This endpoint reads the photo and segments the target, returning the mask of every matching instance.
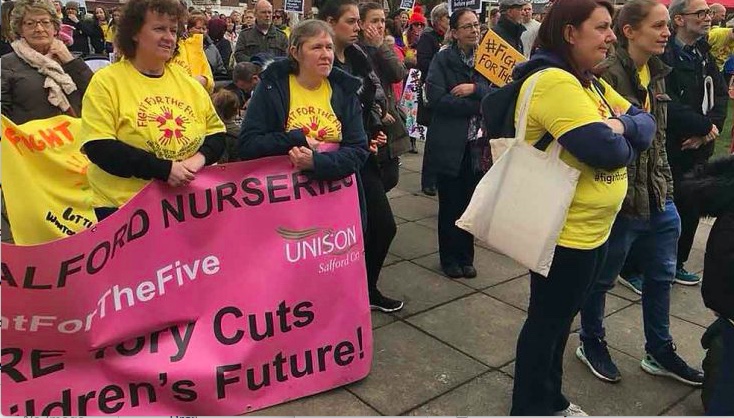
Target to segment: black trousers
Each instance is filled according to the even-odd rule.
[[[693,244],[700,218],[700,214],[695,210],[690,208],[680,197],[678,190],[682,190],[680,184],[683,180],[684,176],[694,170],[699,166],[704,164],[706,160],[698,161],[684,157],[670,160],[671,169],[674,183],[674,199],[681,221],[681,234],[678,242],[677,263],[677,268],[681,268],[688,260]]]
[[[368,289],[371,294],[377,289],[377,284],[383,263],[388,253],[389,248],[396,234],[397,229],[393,215],[382,181],[380,170],[375,156],[371,154],[360,173],[365,201],[366,215],[365,242],[365,258],[368,282]]]
[[[553,263],[547,278],[531,271],[531,292],[527,318],[520,333],[517,345],[514,387],[513,391],[511,415],[551,415],[568,407],[569,402],[562,393],[563,358],[573,319],[579,311],[592,284],[598,277],[605,260],[607,249],[607,243],[594,250],[579,250],[556,246]]]
[[[462,161],[460,171],[457,177],[453,177],[439,174],[437,180],[439,202],[438,225],[439,251],[441,265],[444,267],[450,265],[466,266],[473,265],[474,255],[474,239],[472,235],[464,230],[457,227],[455,223],[467,208],[477,184],[481,178],[480,174],[473,172],[470,153],[467,147]]]

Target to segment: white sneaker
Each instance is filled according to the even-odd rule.
[[[554,413],[554,416],[572,417],[577,416],[588,416],[588,414],[583,411],[580,406],[576,405],[577,404],[570,403],[568,407],[565,409]]]

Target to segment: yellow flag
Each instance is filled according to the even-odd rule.
[[[71,235],[92,225],[96,220],[92,206],[92,193],[85,174],[90,161],[80,151],[80,141],[78,137],[82,119],[61,115],[51,118],[31,121],[18,126],[2,115],[2,139],[0,143],[2,155],[2,187],[12,233],[16,244],[23,245],[39,244]]]
[[[501,87],[510,82],[513,69],[517,63],[524,62],[526,58],[492,30],[489,30],[480,44],[475,55],[475,69],[494,84]]]
[[[212,71],[207,59],[204,51],[203,38],[203,34],[194,34],[186,39],[179,40],[178,47],[178,53],[171,62],[180,66],[192,77],[203,76],[207,79],[207,83],[206,88],[209,93],[213,92],[214,82]]]

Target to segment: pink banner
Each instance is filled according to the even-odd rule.
[[[357,187],[353,177],[331,182],[311,181],[295,171],[285,156],[212,167],[199,173],[190,187],[174,189],[155,181],[120,210],[91,229],[65,239],[33,247],[2,245],[2,413],[6,415],[229,415],[245,413],[356,381],[368,375],[373,353]]]

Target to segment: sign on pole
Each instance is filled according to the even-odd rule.
[[[511,81],[511,75],[514,68],[517,63],[524,62],[526,58],[492,30],[489,30],[478,47],[475,57],[475,69],[490,81],[496,85],[501,87]]]
[[[454,10],[461,8],[468,8],[478,12],[481,11],[482,5],[481,6],[482,0],[449,0],[448,3],[449,10],[449,14],[452,14]]]
[[[414,6],[415,0],[401,0],[399,8],[402,9],[407,10],[411,10]]]
[[[285,9],[284,7],[285,12],[290,12],[303,13],[304,11],[304,0],[285,0]]]

